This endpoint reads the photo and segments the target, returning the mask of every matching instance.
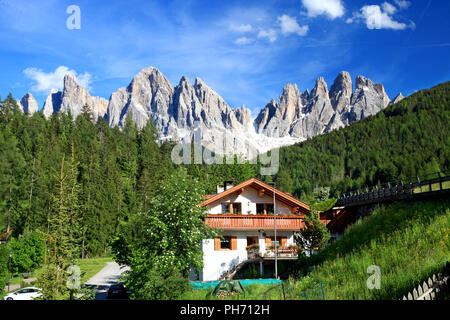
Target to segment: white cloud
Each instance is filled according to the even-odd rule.
[[[253,31],[253,29],[252,25],[248,24],[234,25],[235,24],[231,25],[230,26],[230,30],[231,30],[243,33],[249,32]]]
[[[274,29],[271,29],[267,30],[261,30],[258,34],[258,38],[266,38],[271,42],[272,42],[276,41],[277,37],[277,34],[275,30]]]
[[[238,45],[244,45],[249,44],[255,41],[253,40],[255,39],[248,38],[244,36],[245,37],[241,37],[237,39],[236,39],[234,43]]]
[[[308,16],[313,17],[320,15],[327,15],[329,18],[334,19],[343,16],[345,11],[343,4],[341,0],[302,0],[302,4],[307,10]]]
[[[396,4],[401,10],[406,9],[412,4],[408,1],[404,0],[394,0],[394,1]]]
[[[350,23],[357,22],[362,20],[366,25],[368,29],[384,29],[403,30],[408,28],[415,29],[415,25],[413,21],[408,24],[396,21],[392,16],[398,11],[393,5],[385,1],[381,6],[377,5],[368,5],[364,6],[360,9],[360,13],[354,13],[351,18],[346,19],[345,23]]]
[[[294,33],[300,36],[305,36],[310,28],[307,25],[300,27],[295,18],[293,18],[285,14],[277,18],[281,27],[281,29],[283,34],[287,34]]]
[[[88,90],[90,90],[89,84],[91,83],[91,75],[87,72],[84,73],[77,76],[76,71],[72,70],[65,66],[58,66],[54,72],[49,72],[47,73],[39,69],[32,67],[28,68],[23,71],[26,77],[31,79],[36,82],[31,89],[38,92],[48,93],[52,89],[63,90],[63,81],[64,77],[67,73],[71,73],[75,75],[79,84],[84,87]]]
[[[398,9],[391,4],[387,2],[382,3],[383,11],[390,15],[393,15],[397,10]]]
[[[402,30],[407,28],[406,24],[395,21],[389,14],[388,12],[382,12],[381,8],[377,5],[369,5],[361,8],[362,17],[365,21],[366,25],[368,29],[387,29]]]

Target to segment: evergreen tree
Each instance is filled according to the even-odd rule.
[[[324,224],[320,221],[319,216],[317,212],[314,208],[311,208],[311,212],[305,215],[304,218],[305,227],[300,230],[298,234],[295,235],[295,240],[298,245],[304,250],[309,251],[311,255],[314,250],[319,250],[324,247],[327,242],[330,238],[330,233]]]
[[[71,293],[67,285],[68,276],[67,272],[67,268],[74,263],[77,256],[76,236],[77,202],[77,196],[78,188],[76,180],[76,170],[73,158],[67,165],[63,156],[61,163],[60,171],[55,174],[55,188],[52,197],[52,211],[48,220],[49,229],[48,233],[40,232],[44,236],[45,248],[44,265],[41,274],[38,279],[38,285],[42,289],[43,299],[48,300],[53,300],[68,299]]]

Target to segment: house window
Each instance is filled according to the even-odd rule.
[[[233,203],[231,204],[233,208],[233,213],[237,214],[241,214],[242,212],[241,207],[242,209],[241,203]]]
[[[226,203],[222,203],[222,213],[230,213],[230,204]]]
[[[271,237],[271,246],[275,247],[280,245],[280,237],[277,237],[275,241],[275,237]]]
[[[256,236],[248,236],[247,239],[247,247],[250,246],[257,244],[258,244],[258,237]]]
[[[257,214],[273,214],[274,210],[274,207],[272,203],[257,203],[256,206]]]
[[[214,249],[217,250],[237,250],[237,237],[233,236],[222,236],[224,237],[214,239]]]
[[[259,203],[258,204],[257,202],[256,207],[257,214],[265,214],[265,204]]]
[[[222,213],[228,213],[237,214],[241,214],[242,212],[242,207],[241,203],[223,203],[221,204],[222,208]]]
[[[222,240],[221,238],[220,245],[220,249],[222,250],[227,249],[231,250],[231,237],[225,236],[225,238],[224,236]]]

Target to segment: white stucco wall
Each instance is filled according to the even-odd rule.
[[[214,250],[214,239],[206,239],[202,241],[203,259],[204,266],[200,273],[200,281],[206,281],[217,280],[225,273],[238,264],[247,259],[247,236],[257,236],[261,254],[264,254],[266,250],[266,242],[265,238],[274,236],[273,230],[264,230],[266,236],[256,230],[224,230],[222,235],[227,236],[235,236],[237,239],[237,250]],[[268,195],[258,196],[258,190],[247,186],[239,196],[235,193],[222,198],[210,204],[208,214],[221,214],[221,204],[228,202],[236,202],[241,203],[241,210],[242,214],[251,214],[256,215],[256,203],[262,203],[273,204],[273,196]],[[291,207],[277,200],[275,207],[276,214],[291,214]],[[287,237],[287,245],[294,244],[293,231],[283,231],[279,230],[276,237]]]
[[[266,250],[266,244],[264,235],[255,230],[241,231],[236,231],[231,230],[222,232],[224,236],[235,236],[237,239],[237,250],[214,250],[214,239],[207,239],[202,241],[203,257],[203,262],[204,266],[199,280],[204,281],[218,280],[221,276],[236,265],[247,259],[247,236],[258,236],[258,241],[260,249],[260,253],[264,253]],[[287,237],[287,245],[294,244],[293,231],[277,231],[277,237]],[[266,236],[270,237],[274,236],[273,231],[266,231]]]

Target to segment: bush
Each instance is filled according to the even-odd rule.
[[[162,271],[157,268],[153,268],[145,272],[141,272],[138,274],[130,273],[126,280],[126,286],[132,290],[131,299],[144,300],[173,300],[178,298],[189,289],[188,279],[184,278],[180,272],[174,269]]]
[[[251,263],[245,273],[246,278],[249,279],[256,279],[261,277],[260,273],[257,269],[254,263]]]
[[[23,273],[28,273],[34,268],[38,267],[42,263],[44,254],[44,243],[41,236],[36,233],[32,233],[26,236],[21,235],[17,238],[11,238],[11,240],[8,244],[8,248],[12,253],[11,266],[11,270],[14,274]]]

